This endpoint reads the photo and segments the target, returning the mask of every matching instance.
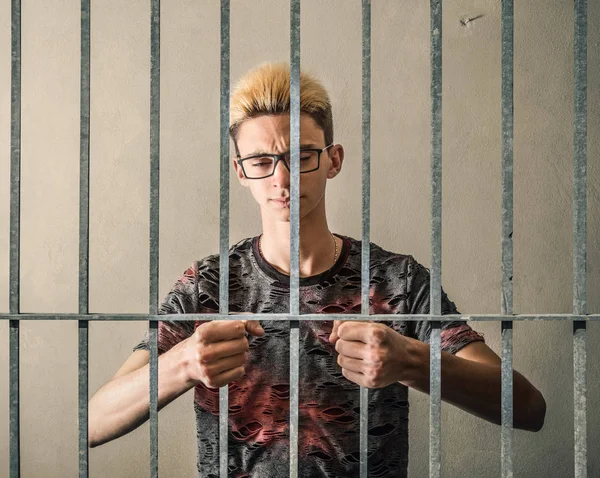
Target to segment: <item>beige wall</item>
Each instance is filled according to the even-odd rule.
[[[572,311],[573,1],[515,1],[514,306],[515,313],[568,313]],[[92,16],[90,270],[90,311],[146,313],[148,289],[149,109],[149,2],[94,1]],[[21,261],[21,312],[77,312],[79,137],[79,1],[23,1]],[[501,268],[500,1],[459,0],[444,3],[443,242],[443,286],[463,313],[499,313]],[[218,1],[162,1],[160,298],[192,261],[218,251],[219,99],[219,12]],[[410,254],[429,267],[429,152],[429,2],[383,1],[372,2],[372,240],[385,248]],[[61,477],[77,475],[77,324],[73,322],[21,322],[21,445],[23,477]],[[302,66],[317,72],[333,97],[336,141],[346,147],[344,173],[329,184],[328,215],[332,230],[359,238],[361,234],[361,20],[360,1],[302,1]],[[573,475],[572,347],[570,323],[516,323],[514,329],[514,366],[544,392],[549,410],[541,433],[514,431],[515,476],[569,476]],[[289,60],[289,2],[232,0],[231,21],[231,81],[262,60]],[[600,313],[600,140],[600,60],[600,3],[589,2],[588,277],[589,312]],[[498,476],[500,467],[500,429],[446,404],[443,409],[443,463],[445,476]],[[10,114],[10,1],[1,0],[0,7],[0,311],[8,311]],[[160,471],[163,476],[195,476],[196,441],[191,392],[160,412]],[[146,323],[91,323],[90,328],[90,394],[110,378],[141,337]],[[140,477],[148,475],[148,425],[127,436],[89,452],[91,476]],[[600,458],[595,451],[600,438],[599,323],[589,324],[588,367],[588,455],[590,476],[600,476]],[[428,398],[411,391],[410,476],[427,476]],[[231,243],[259,232],[259,212],[246,190],[231,182]],[[0,477],[8,474],[8,323],[0,320]],[[500,323],[474,323],[498,354],[500,350]],[[480,14],[484,16],[464,28],[458,20]]]

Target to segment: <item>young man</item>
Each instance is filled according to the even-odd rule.
[[[304,321],[300,322],[299,473],[301,477],[359,476],[359,385],[369,387],[369,469],[371,476],[406,476],[408,460],[408,386],[427,393],[429,386],[429,339],[431,331],[428,321],[358,322]],[[229,468],[232,476],[280,477],[289,475],[289,324],[279,321],[214,321],[184,322],[159,322],[159,409],[194,386],[198,437],[198,475],[218,477],[218,387],[229,384]],[[230,312],[289,313],[290,234],[289,95],[289,67],[285,64],[264,64],[246,74],[232,96],[230,130],[237,158],[232,162],[241,185],[248,188],[261,209],[263,234],[240,242],[230,249]],[[326,182],[341,173],[345,149],[333,141],[332,111],[327,92],[314,77],[301,73],[300,313],[361,313],[361,241],[329,231],[325,210]],[[500,423],[501,360],[465,322],[442,322],[442,399],[491,422]],[[89,403],[90,446],[97,446],[131,431],[148,418],[148,341],[146,336],[112,380],[97,392]],[[411,256],[389,252],[371,243],[370,314],[427,314],[429,310],[429,271]],[[219,255],[212,255],[194,263],[177,282],[160,307],[160,313],[218,313],[219,281]],[[535,432],[543,426],[546,404],[541,393],[516,371],[514,375],[514,426]],[[458,313],[454,303],[443,293],[442,314]]]

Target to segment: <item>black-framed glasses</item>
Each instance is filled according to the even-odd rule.
[[[281,154],[265,154],[255,155],[244,158],[238,157],[237,162],[241,167],[246,178],[251,179],[261,179],[272,176],[275,172],[278,162],[282,161],[286,168],[290,171],[290,157],[291,153],[289,151]],[[320,157],[322,152],[333,146],[333,143],[323,148],[319,149],[309,148],[300,150],[300,173],[308,173],[319,169],[320,165]]]

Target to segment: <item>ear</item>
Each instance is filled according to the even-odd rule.
[[[344,158],[344,150],[343,146],[339,144],[336,144],[330,148],[330,152],[329,156],[330,160],[330,164],[327,176],[328,179],[331,179],[338,175],[341,171]]]
[[[243,187],[248,187],[248,181],[244,174],[242,169],[240,165],[238,164],[237,160],[234,156],[233,161],[233,166],[238,180]]]

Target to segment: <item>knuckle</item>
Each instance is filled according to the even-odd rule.
[[[366,374],[368,379],[371,383],[375,383],[380,377],[380,368],[375,366],[371,366],[368,370],[367,374]]]
[[[376,326],[376,324],[372,324],[370,328],[369,333],[369,337],[371,342],[375,344],[380,344],[383,342],[385,335],[385,331],[382,329]]]
[[[206,349],[201,353],[199,355],[201,364],[202,363],[208,363],[212,361],[216,358],[215,356],[215,352],[211,350],[213,349],[206,350]]]
[[[207,337],[207,330],[204,326],[208,324],[203,324],[202,326],[198,327],[196,334],[197,341],[200,343],[206,343]]]
[[[385,353],[381,348],[376,346],[372,346],[369,351],[368,354],[368,360],[373,363],[376,364],[380,364],[384,361],[385,357]]]

